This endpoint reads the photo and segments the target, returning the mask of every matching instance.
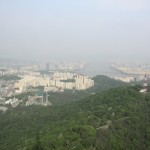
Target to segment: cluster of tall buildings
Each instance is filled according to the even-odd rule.
[[[71,90],[75,89],[76,90],[84,90],[89,88],[93,86],[94,86],[94,81],[90,78],[87,76],[83,75],[79,75],[66,72],[65,73],[59,72],[55,72],[57,73],[54,73],[52,78],[37,76],[26,76],[17,83],[15,84],[16,90],[17,88],[18,93],[22,93],[26,91],[27,87],[36,87],[43,86],[45,91],[54,91],[52,92],[58,91],[62,91],[66,89]]]
[[[57,62],[48,62],[50,63],[46,63],[46,68],[45,68],[47,71],[52,70],[50,71],[55,70],[66,70],[71,71],[81,69],[83,69],[85,65],[85,62],[79,62],[81,63],[77,62],[71,63],[59,62],[55,63]]]
[[[140,66],[142,65],[138,66],[130,66],[129,64],[129,66],[121,64],[122,65],[112,64],[112,67],[117,70],[122,72],[123,73],[133,75],[146,75],[144,74],[150,75],[150,68],[149,66],[145,67],[147,66]]]
[[[117,77],[113,77],[114,79],[119,80],[124,82],[129,83],[136,80],[135,79],[134,77],[119,77],[115,76]]]

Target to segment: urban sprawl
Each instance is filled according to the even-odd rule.
[[[93,86],[94,86],[94,82],[91,78],[86,75],[84,75],[76,73],[71,72],[75,69],[81,69],[83,65],[81,64],[77,65],[77,64],[64,65],[60,65],[61,69],[66,68],[64,69],[68,71],[62,71],[58,70],[56,71],[50,72],[48,63],[43,70],[45,72],[37,71],[42,68],[40,67],[43,65],[38,65],[24,66],[18,69],[9,69],[5,67],[5,68],[0,69],[0,77],[3,77],[0,81],[0,87],[1,85],[0,94],[0,104],[3,106],[0,106],[0,110],[5,111],[7,110],[7,107],[4,107],[4,105],[12,105],[10,106],[15,107],[21,104],[26,106],[33,105],[42,105],[46,106],[49,105],[53,105],[48,101],[48,96],[49,92],[55,92],[60,93],[66,91],[64,90],[69,90],[73,92],[87,89]],[[30,95],[31,91],[33,94],[33,92],[38,93],[34,95]],[[7,80],[7,78],[12,78],[11,80]],[[19,98],[21,97],[22,99]]]
[[[29,106],[30,105],[41,105],[46,106],[53,104],[48,100],[50,92],[57,93],[62,93],[68,90],[75,94],[76,91],[85,90],[94,86],[94,80],[90,77],[79,72],[84,68],[85,63],[60,63],[56,65],[55,63],[47,63],[45,64],[37,64],[19,65],[19,67],[15,67],[18,65],[11,67],[6,64],[1,64],[0,69],[0,111],[4,112],[10,107],[15,107],[19,105]],[[150,75],[150,65],[138,65],[115,64],[111,64],[112,68],[117,71],[116,75],[111,78],[125,82],[131,82],[144,79],[144,75]]]

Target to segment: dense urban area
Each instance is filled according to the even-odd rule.
[[[59,150],[73,149],[80,150],[86,149],[87,150],[104,150],[108,149],[121,150],[119,149],[126,150],[128,149],[133,150],[137,149],[142,150],[146,150],[150,148],[150,131],[148,118],[150,113],[149,110],[150,103],[149,84],[149,66],[141,65],[137,66],[120,64],[110,64],[110,68],[113,74],[108,77],[104,75],[97,75],[92,77],[83,73],[86,67],[86,63],[69,63],[51,64],[50,62],[45,64],[9,64],[1,63],[0,74],[0,118],[1,116],[0,125],[2,130],[0,132],[0,147],[4,150],[10,150],[12,146],[14,149],[35,150],[39,149],[42,150],[54,149]],[[137,118],[137,113],[139,114]]]
[[[48,99],[49,95],[55,93],[63,93],[70,90],[73,94],[77,91],[84,91],[94,86],[94,80],[89,76],[82,73],[86,65],[86,62],[67,63],[57,62],[49,62],[45,64],[19,64],[9,65],[6,63],[2,63],[0,70],[0,84],[1,88],[0,93],[1,97],[0,98],[0,102],[1,106],[0,107],[2,111],[5,111],[9,108],[6,106],[10,105],[13,107],[20,105],[28,106],[31,105],[42,105],[47,106],[52,104]],[[148,77],[150,73],[150,65],[133,65],[121,64],[112,64],[111,66],[112,72],[117,73],[113,76],[111,78],[127,83],[143,80],[145,75]]]

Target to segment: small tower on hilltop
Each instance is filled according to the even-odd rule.
[[[144,79],[143,88],[139,91],[142,93],[146,93],[148,90],[147,77],[147,75],[145,73]]]
[[[48,99],[49,95],[47,94],[47,90],[46,92],[43,92],[43,98],[42,105],[46,106],[51,105],[52,105],[49,101]]]
[[[45,92],[43,92],[43,104],[46,104],[47,100],[47,93]]]
[[[148,89],[147,79],[147,75],[145,74],[144,78],[144,82],[143,87],[146,89]]]
[[[48,104],[48,95],[46,91],[46,104]]]

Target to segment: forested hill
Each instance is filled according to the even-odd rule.
[[[13,80],[20,80],[22,78],[16,75],[2,75],[1,77],[0,75],[0,80],[10,81]]]
[[[96,83],[100,84],[104,84],[105,86],[105,84],[113,86],[122,84],[123,82],[113,79],[104,75],[98,75],[92,78]]]
[[[114,88],[127,85],[128,84],[121,81],[116,80],[106,76],[102,75],[98,75],[94,77],[93,78],[93,79],[95,83],[94,87],[90,88],[90,90],[94,91],[92,92],[97,92],[105,90],[112,88]]]
[[[43,107],[41,106],[19,107],[15,109],[7,111],[5,114],[0,114],[0,149],[3,150],[70,150],[137,150],[146,150],[150,149],[150,94],[144,94],[139,93],[139,89],[135,87],[120,87],[122,88],[111,89],[107,91],[93,95],[83,99],[83,100],[62,106]]]
[[[129,84],[123,83],[125,82],[118,81],[103,75],[100,75],[93,77],[93,79],[95,83],[95,85],[94,86],[90,88],[85,90],[77,91],[74,93],[71,92],[73,91],[66,91],[63,93],[52,93],[54,92],[49,93],[49,98],[50,102],[54,105],[61,105],[75,101],[81,100],[82,99],[93,94],[94,93],[95,93],[107,90],[113,88],[120,87],[128,85]]]

